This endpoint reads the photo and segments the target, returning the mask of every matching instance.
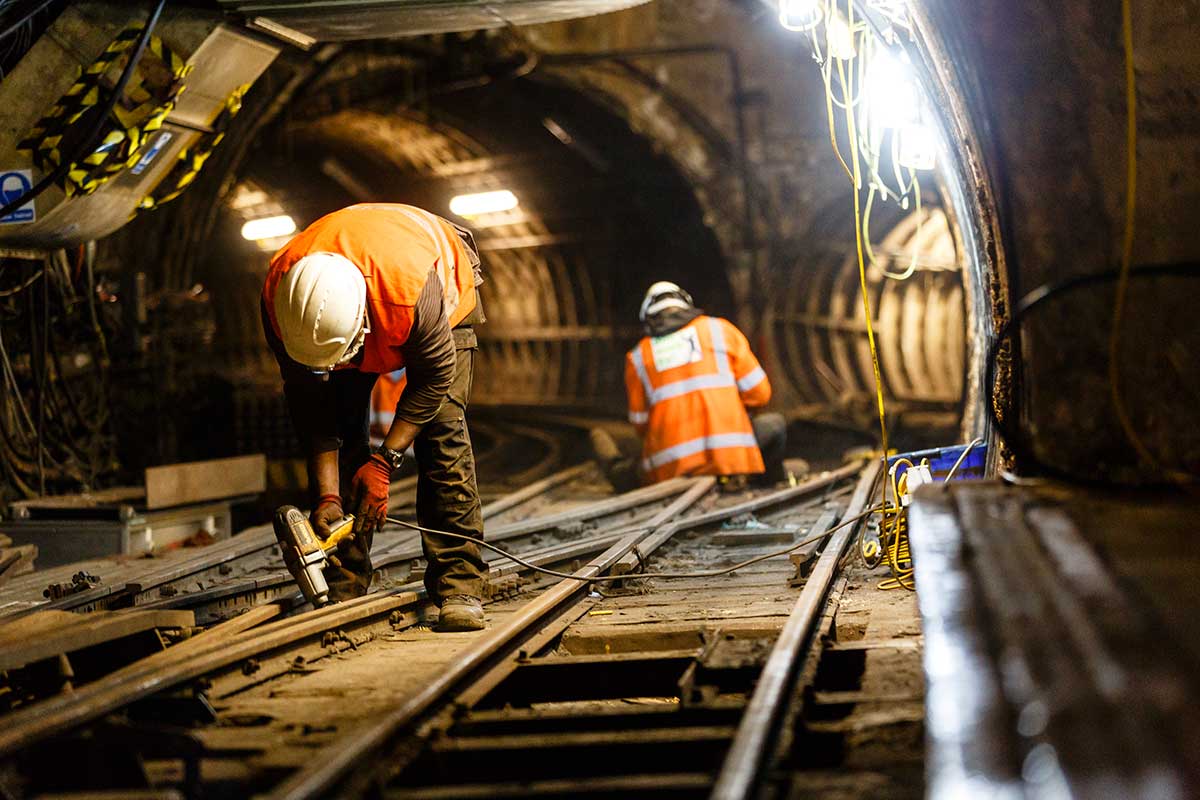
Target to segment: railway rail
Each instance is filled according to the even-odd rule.
[[[853,464],[793,488],[735,498],[714,493],[712,478],[686,479],[489,527],[488,537],[536,566],[572,571],[572,578],[550,579],[498,554],[490,556],[491,629],[481,634],[433,634],[425,627],[433,611],[412,579],[415,537],[397,537],[378,559],[397,575],[368,597],[298,614],[296,598],[279,597],[65,694],[43,698],[0,718],[0,788],[14,798],[83,788],[84,775],[56,768],[65,753],[90,766],[86,787],[178,789],[184,796],[289,798],[380,793],[389,797],[560,795],[569,786],[605,795],[652,790],[687,795],[745,796],[786,734],[788,702],[827,612],[839,561],[867,504],[874,471]],[[572,480],[558,472],[489,506],[495,521]],[[637,577],[640,572],[706,575],[781,549],[798,551],[794,559],[763,560],[718,579]],[[798,596],[787,584],[793,572],[807,574]],[[613,769],[610,750],[628,758],[629,769]],[[857,487],[847,502],[844,486],[858,476]],[[711,756],[699,770],[696,752]],[[461,763],[472,764],[468,784]]]

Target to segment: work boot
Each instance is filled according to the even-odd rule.
[[[467,595],[454,595],[445,599],[441,606],[438,623],[436,628],[437,632],[453,632],[476,631],[485,629],[485,617],[481,599]]]

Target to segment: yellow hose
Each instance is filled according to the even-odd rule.
[[[851,109],[847,114],[848,131],[851,142],[855,144],[851,150],[857,260],[859,271],[861,293],[865,318],[865,322],[872,362],[879,419],[880,424],[883,467],[886,473],[887,468],[888,442],[881,372],[872,321],[872,313],[866,277],[862,224],[861,190],[861,174],[857,143],[857,132],[854,113]],[[886,508],[886,481],[882,481],[883,504]],[[848,0],[851,26],[853,22],[852,0]],[[839,61],[839,76],[845,79],[844,70]]]
[[[1134,426],[1123,397],[1119,364],[1121,333],[1125,309],[1129,277],[1132,266],[1136,216],[1137,152],[1137,95],[1136,76],[1133,59],[1134,53],[1131,0],[1122,0],[1122,24],[1126,93],[1126,115],[1127,175],[1124,229],[1120,269],[1114,305],[1113,320],[1109,340],[1109,381],[1111,400],[1120,425],[1127,439],[1142,460],[1174,480],[1189,480],[1185,476],[1164,466],[1148,449]]]

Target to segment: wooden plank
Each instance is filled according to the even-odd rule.
[[[152,629],[190,627],[194,625],[194,614],[190,611],[142,611],[129,610],[118,612],[96,612],[85,616],[63,612],[37,612],[0,629],[0,669],[12,669],[65,653],[69,653]],[[37,636],[29,635],[36,630]]]
[[[712,639],[718,633],[739,638],[772,638],[777,636],[787,617],[781,615],[767,620],[762,619],[729,621],[667,622],[625,626],[590,623],[577,624],[565,633],[562,640],[562,648],[573,655],[654,651],[660,649],[699,648]]]
[[[147,510],[263,492],[266,488],[266,460],[263,454],[245,456],[207,461],[175,464],[148,468],[145,475]]]
[[[796,540],[797,531],[793,529],[766,526],[759,528],[737,528],[721,529],[711,534],[708,541],[713,545],[728,546],[790,544]]]
[[[699,796],[711,786],[711,777],[705,773],[649,774],[604,776],[525,782],[470,784],[454,784],[446,786],[406,787],[389,790],[383,795],[387,800],[461,800],[478,799],[581,796],[631,797],[677,793],[683,796]]]
[[[38,546],[31,544],[0,548],[0,586],[4,585],[13,578],[22,575],[32,572],[34,568],[34,561],[38,554]]]
[[[923,637],[908,637],[906,638],[874,639],[865,639],[845,641],[834,641],[827,644],[827,649],[838,651],[864,651],[880,649],[903,650],[920,650],[923,643]]]
[[[46,510],[65,509],[87,509],[125,505],[137,505],[145,495],[143,487],[125,486],[69,495],[62,495],[15,501],[9,504],[10,513],[19,518],[23,509],[42,509]]]
[[[512,734],[501,736],[442,737],[431,743],[430,749],[434,754],[457,753],[475,754],[486,751],[514,753],[528,759],[532,751],[539,749],[596,748],[638,747],[668,743],[691,744],[703,742],[722,742],[731,738],[735,730],[733,726],[681,726],[631,730],[559,731],[549,734]]]

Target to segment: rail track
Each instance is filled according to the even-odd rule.
[[[537,565],[574,574],[561,580],[535,574],[503,556],[490,556],[491,628],[482,634],[433,634],[425,626],[433,610],[418,591],[416,537],[399,535],[376,554],[385,575],[372,595],[328,608],[297,613],[298,600],[286,591],[173,646],[64,693],[31,701],[0,719],[0,792],[15,798],[85,789],[178,791],[184,797],[322,797],[378,793],[390,797],[553,796],[569,793],[746,796],[787,736],[789,700],[829,619],[838,565],[855,526],[848,524],[823,537],[839,520],[853,520],[866,508],[874,472],[852,465],[794,488],[742,497],[719,495],[708,478],[677,481],[597,501],[546,505],[545,496],[569,484],[583,469],[552,474],[490,505],[488,537]],[[719,578],[597,580],[642,571],[704,574],[809,540],[793,557],[756,563]],[[159,597],[143,607],[186,607],[184,599]],[[543,514],[520,520],[522,508],[536,499]],[[219,602],[213,591],[191,598],[202,606]],[[787,580],[800,571],[807,575],[798,594]],[[63,757],[86,767],[64,772]],[[228,598],[249,589],[224,588]]]

